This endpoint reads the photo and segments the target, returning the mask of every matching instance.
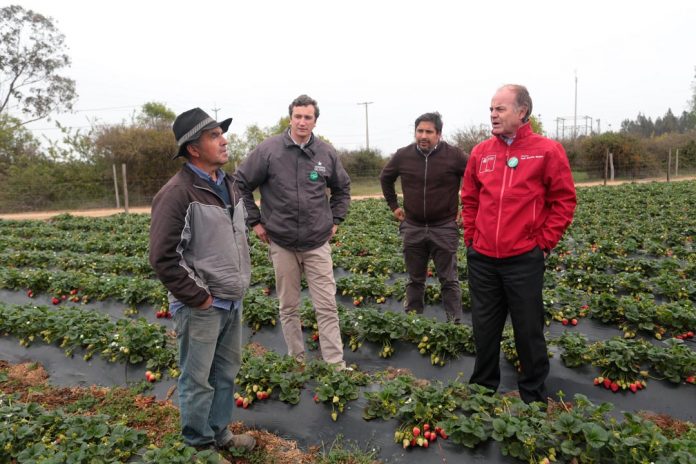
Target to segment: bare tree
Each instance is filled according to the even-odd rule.
[[[72,109],[72,104],[76,100],[75,81],[59,74],[65,68],[70,66],[70,59],[65,52],[64,36],[54,25],[51,19],[17,5],[11,5],[0,9],[0,114],[13,114],[21,125],[47,117],[52,113]]]
[[[469,154],[474,147],[479,143],[489,138],[490,136],[490,127],[483,125],[475,126],[473,125],[463,129],[457,129],[448,139],[449,142],[461,149],[466,153]]]

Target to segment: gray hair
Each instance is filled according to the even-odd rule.
[[[423,114],[416,119],[415,126],[416,130],[418,126],[421,122],[430,122],[434,124],[437,134],[441,134],[442,130],[443,124],[440,113],[438,112],[427,113]]]
[[[507,84],[503,86],[498,90],[506,88],[512,90],[516,95],[515,104],[518,108],[525,107],[527,110],[522,120],[525,123],[529,121],[529,118],[532,113],[533,106],[531,97],[526,87],[522,85],[512,84]]]
[[[289,114],[291,117],[294,107],[303,106],[308,106],[312,105],[315,110],[315,121],[319,116],[319,108],[316,100],[313,99],[306,94],[302,94],[292,101],[292,102],[289,106]]]

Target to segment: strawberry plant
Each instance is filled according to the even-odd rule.
[[[262,326],[267,325],[275,326],[279,315],[278,310],[279,306],[278,299],[267,296],[262,289],[255,288],[249,290],[244,297],[243,308],[243,319],[256,333],[260,330]]]
[[[656,347],[651,347],[647,353],[647,357],[651,365],[651,369],[655,371],[658,375],[668,380],[673,383],[678,383],[696,374],[696,353],[691,349],[681,340],[675,338],[664,341],[668,349],[660,349]]]
[[[614,392],[629,389],[635,392],[632,386],[636,381],[640,381],[642,364],[648,360],[649,343],[642,340],[626,340],[619,338],[613,338],[604,342],[597,342],[589,347],[592,354],[592,364],[600,369],[604,381],[609,380],[609,388]]]
[[[410,395],[415,385],[415,380],[412,376],[404,375],[400,375],[393,379],[382,383],[380,390],[367,392],[364,394],[367,402],[363,412],[363,418],[366,420],[378,419],[387,420],[396,416],[399,409]]]
[[[345,407],[349,401],[356,400],[359,395],[359,391],[358,387],[366,385],[369,380],[367,376],[356,371],[342,370],[338,370],[333,366],[327,364],[321,361],[313,361],[307,366],[316,382],[315,393],[315,402],[321,402],[331,404],[331,417],[333,421],[337,420],[338,414],[343,412]]]
[[[290,356],[282,356],[272,351],[266,351],[259,354],[248,348],[244,350],[241,368],[234,382],[239,386],[239,392],[235,393],[235,400],[238,407],[248,408],[254,401],[268,399],[276,390],[280,400],[292,404],[298,404],[300,397],[300,391],[310,375],[302,370],[298,362]]]
[[[554,342],[564,350],[563,351],[560,358],[567,367],[580,367],[592,361],[591,353],[588,352],[588,340],[584,335],[578,332],[566,331]]]

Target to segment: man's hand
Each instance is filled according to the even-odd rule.
[[[332,231],[330,239],[332,239],[335,235],[337,233],[338,225],[336,224],[335,223],[332,227]]]
[[[253,226],[253,230],[257,237],[263,242],[267,244],[270,243],[269,239],[264,226],[260,223]]]
[[[211,307],[213,303],[213,299],[212,295],[208,295],[208,297],[202,305],[197,308],[201,310],[206,310],[210,308]]]
[[[398,221],[403,222],[405,219],[405,213],[402,208],[398,207],[393,211],[394,218],[395,217]]]

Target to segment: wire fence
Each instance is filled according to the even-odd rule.
[[[0,185],[0,213],[9,213],[66,210],[74,210],[149,206],[158,190],[167,182],[168,178],[153,176],[132,176],[128,173],[125,185],[120,170],[117,170],[116,185],[113,176],[102,176],[86,180],[66,178],[43,183],[35,182],[28,182]],[[575,183],[593,182],[634,181],[650,179],[667,181],[696,176],[696,168],[692,166],[679,166],[671,165],[669,171],[661,165],[652,163],[648,166],[625,168],[614,165],[613,174],[609,164],[605,161],[572,165]],[[349,173],[351,177],[353,196],[380,195],[379,168],[371,167],[367,169],[357,169]],[[397,181],[397,191],[400,191],[400,181]]]

